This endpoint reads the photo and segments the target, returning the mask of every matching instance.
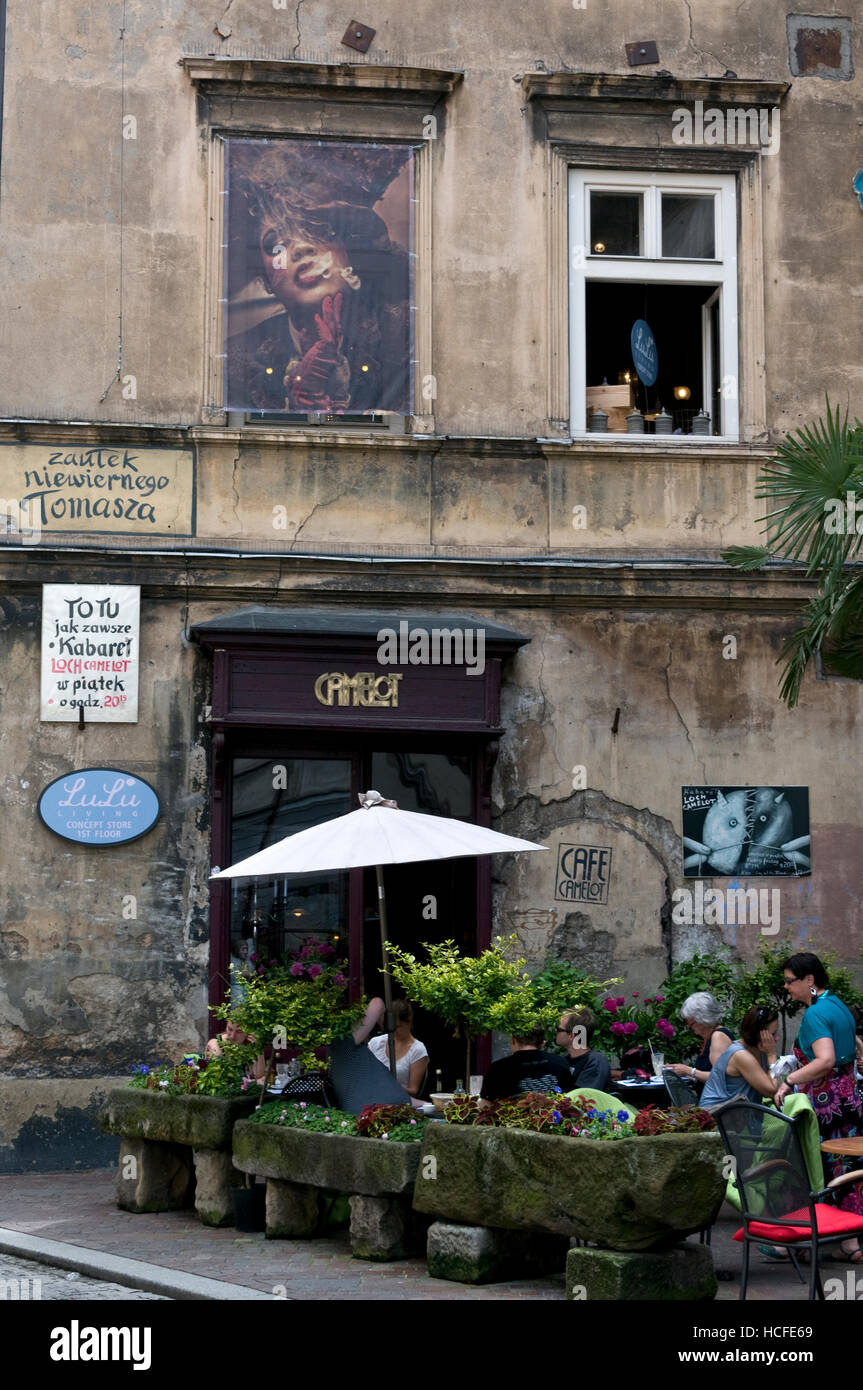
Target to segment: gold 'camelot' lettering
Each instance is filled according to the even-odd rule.
[[[352,676],[342,673],[330,672],[321,674],[315,681],[314,692],[317,700],[325,706],[332,707],[334,703],[341,707],[398,707],[398,683],[402,678],[401,674],[378,675],[374,672],[359,672]]]

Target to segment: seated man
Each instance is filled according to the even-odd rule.
[[[549,1093],[556,1090],[565,1091],[573,1088],[569,1069],[562,1060],[540,1049],[544,1039],[544,1031],[539,1029],[524,1037],[511,1039],[512,1055],[491,1064],[485,1076],[480,1094],[481,1099],[488,1101],[517,1096],[530,1092]]]
[[[589,1008],[583,1007],[567,1013],[561,1017],[556,1040],[558,1044],[566,1047],[569,1059],[570,1088],[590,1088],[607,1092],[611,1074],[611,1061],[601,1052],[589,1050],[588,1044],[595,1028],[595,1017]]]

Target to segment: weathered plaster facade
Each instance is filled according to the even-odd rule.
[[[725,546],[758,541],[755,478],[776,439],[822,412],[825,395],[859,413],[863,331],[858,303],[862,216],[850,182],[862,160],[859,76],[791,75],[786,5],[634,1],[623,15],[546,0],[515,16],[492,4],[377,3],[361,17],[378,31],[365,58],[340,45],[346,13],[328,0],[288,6],[133,3],[108,7],[9,0],[0,202],[0,452],[4,444],[195,450],[195,534],[113,536],[45,529],[34,544],[2,536],[0,754],[4,817],[0,886],[0,1169],[101,1161],[106,1152],[88,1117],[108,1082],[145,1057],[177,1055],[206,1037],[212,664],[187,637],[191,626],[254,604],[411,612],[441,610],[514,627],[530,639],[504,671],[501,742],[492,790],[495,825],[552,848],[496,868],[494,927],[518,932],[532,964],[551,951],[640,989],[657,987],[671,961],[722,943],[751,954],[758,929],[674,927],[669,902],[682,877],[679,788],[687,783],[809,786],[814,874],[780,884],[783,930],[830,945],[851,965],[859,961],[860,835],[856,756],[862,695],[857,684],[808,678],[796,712],[778,702],[776,658],[808,588],[791,568],[740,576],[719,560]],[[426,109],[438,116],[437,137],[424,148],[417,354],[437,384],[433,406],[404,433],[238,425],[215,398],[213,121],[235,131],[417,139]],[[740,184],[742,442],[569,439],[566,314],[566,208],[556,161],[593,159],[598,165],[731,170]],[[39,723],[40,585],[94,580],[141,585],[142,670],[138,724],[85,726]],[[66,769],[100,765],[128,767],[158,789],[163,813],[151,834],[122,850],[101,851],[56,840],[36,817],[38,792]],[[775,151],[683,151],[672,143],[670,112],[681,103],[734,101],[734,79],[781,102],[781,143]],[[609,903],[587,907],[554,900],[554,860],[560,842],[612,848]],[[655,37],[660,67],[628,68],[624,43]],[[861,71],[859,24],[843,21],[854,71]],[[135,116],[136,138],[123,140],[121,115]],[[722,657],[726,634],[737,637],[737,659]]]

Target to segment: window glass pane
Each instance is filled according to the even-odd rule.
[[[641,220],[641,194],[599,193],[591,191],[590,202],[591,232],[589,253],[625,256],[636,256],[641,254],[640,224]]]
[[[715,202],[714,197],[682,196],[662,194],[662,257],[708,259],[715,259]]]
[[[672,418],[672,432],[692,433],[693,418],[703,409],[711,413],[711,400],[703,401],[703,369],[702,306],[715,287],[652,284],[632,281],[610,283],[595,281],[586,286],[586,333],[587,407],[600,407],[607,417],[606,431],[610,433],[626,433],[626,418],[635,408],[642,414],[645,434],[654,433],[656,416],[663,411]],[[631,330],[637,318],[647,321],[657,344],[658,374],[656,382],[648,388],[638,379],[631,355]]]
[[[232,864],[296,832],[351,811],[351,763],[349,759],[274,759],[241,758],[233,759]],[[341,938],[346,948],[347,898],[347,872],[324,872],[275,878],[232,879],[231,957],[245,969],[249,954],[268,959],[280,957],[310,935],[329,940]]]
[[[372,764],[372,786],[388,798],[395,799],[402,810],[466,819],[473,819],[471,775],[471,758],[465,754],[380,752],[374,754]]]

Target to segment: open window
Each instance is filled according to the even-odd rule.
[[[572,169],[569,176],[571,425],[574,436],[589,432],[591,414],[601,410],[603,431],[625,436],[634,429],[641,438],[656,431],[658,416],[671,439],[697,434],[729,442],[738,440],[738,307],[735,179],[732,175],[657,174]],[[655,370],[649,370],[633,354],[632,333],[639,320],[649,327]]]

